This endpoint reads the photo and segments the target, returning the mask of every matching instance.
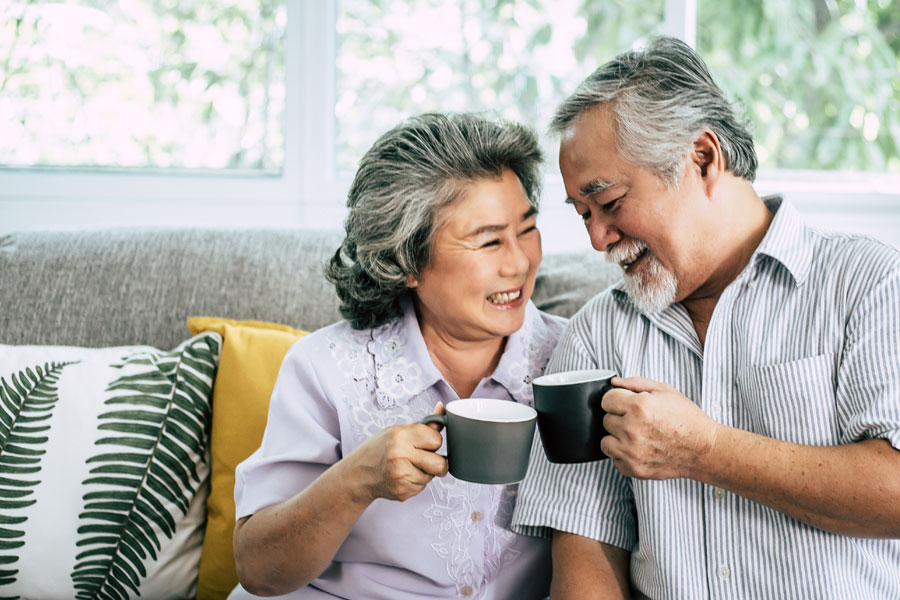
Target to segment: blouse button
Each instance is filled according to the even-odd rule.
[[[466,585],[462,590],[462,594],[467,597],[472,595],[473,591],[473,590],[472,586]]]
[[[471,514],[471,520],[475,522],[479,522],[482,518],[482,514],[478,511],[473,511]]]

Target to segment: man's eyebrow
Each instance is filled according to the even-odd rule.
[[[615,186],[617,183],[614,181],[600,179],[596,179],[582,186],[579,191],[584,196],[589,196],[601,193]]]
[[[485,225],[475,229],[465,237],[471,238],[488,233],[492,233],[505,230],[508,227],[505,225]],[[535,207],[531,207],[523,213],[521,221],[524,221],[537,214],[537,210]]]

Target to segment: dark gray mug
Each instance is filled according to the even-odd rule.
[[[443,415],[430,415],[420,420],[422,424],[439,423],[445,426],[449,467],[450,473],[456,478],[476,483],[495,484],[508,484],[523,480],[527,469],[530,448],[534,436],[536,413],[532,407],[511,401],[485,398],[472,398],[453,401],[447,404]]]
[[[601,406],[602,396],[615,386],[609,384],[610,379],[616,376],[615,372],[607,370],[581,370],[544,375],[533,380],[532,385],[539,432],[547,458],[553,463],[572,463],[593,461],[606,458],[600,447],[600,441],[607,433],[603,425],[604,411]]]

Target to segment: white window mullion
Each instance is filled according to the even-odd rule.
[[[665,0],[664,11],[664,33],[682,40],[693,48],[696,42],[696,0]]]
[[[335,127],[336,42],[337,0],[314,1],[288,0],[287,60],[288,64],[288,96],[289,122],[294,125],[288,132],[288,150],[286,154],[286,165],[296,166],[299,222],[302,226],[340,227],[344,212],[343,196],[347,187],[336,180],[335,159],[336,140]]]

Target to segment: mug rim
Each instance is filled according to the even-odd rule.
[[[445,411],[458,417],[488,423],[517,423],[526,422],[537,417],[537,411],[530,406],[511,400],[506,400],[494,398],[472,397],[474,398],[457,399],[445,405]],[[505,416],[481,414],[471,411],[470,407],[481,404],[506,412],[519,413]]]
[[[542,386],[560,386],[580,384],[616,377],[617,375],[614,371],[606,369],[585,369],[581,370],[564,371],[543,375],[534,379],[531,384]]]

